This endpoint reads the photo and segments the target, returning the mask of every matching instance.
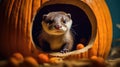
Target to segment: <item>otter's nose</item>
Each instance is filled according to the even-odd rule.
[[[63,26],[58,25],[53,26],[57,29],[59,29]]]

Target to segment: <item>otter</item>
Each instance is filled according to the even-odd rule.
[[[70,28],[71,30],[72,23],[71,14],[61,11],[56,11],[58,12],[49,12],[48,14],[44,14],[43,17],[41,24],[42,26],[42,31],[39,35],[39,43],[42,50],[45,50],[46,48],[46,51],[49,45],[51,51],[59,51],[63,53],[63,52],[67,52],[71,50],[73,45],[73,38]],[[49,44],[46,46],[44,45]]]

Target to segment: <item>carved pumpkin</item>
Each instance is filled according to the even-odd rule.
[[[40,51],[36,48],[35,44],[32,39],[31,33],[32,23],[33,18],[40,6],[42,5],[42,8],[48,5],[55,4],[55,3],[64,4],[71,4],[79,8],[84,11],[84,12],[88,17],[89,20],[91,24],[92,29],[91,32],[91,36],[90,40],[86,46],[86,48],[81,49],[79,55],[83,55],[81,57],[87,58],[93,56],[99,56],[105,58],[106,58],[109,52],[111,44],[112,38],[112,23],[110,15],[109,10],[105,2],[105,0],[81,0],[83,1],[77,0],[53,0],[49,1],[43,5],[41,4],[43,3],[47,1],[47,0],[11,0],[7,0],[9,1],[2,0],[1,4],[0,5],[0,32],[1,30],[0,37],[0,56],[5,57],[9,56],[13,53],[18,52],[22,53],[25,56],[36,56],[38,55]],[[72,54],[74,52],[73,50]]]

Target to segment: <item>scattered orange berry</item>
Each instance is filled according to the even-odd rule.
[[[29,67],[38,67],[39,65],[37,61],[32,57],[26,57],[24,60],[24,61],[23,65]]]
[[[90,59],[96,62],[100,65],[104,65],[105,61],[102,57],[92,56]]]
[[[84,45],[80,43],[80,44],[77,45],[76,49],[78,50],[84,48]]]
[[[12,67],[16,67],[19,66],[20,62],[21,61],[16,60],[14,57],[10,57],[8,64],[8,66]]]
[[[21,62],[22,60],[23,62],[24,58],[21,53],[14,53],[12,56],[12,57]]]
[[[97,56],[93,56],[89,59],[96,60],[99,58]]]
[[[49,58],[47,54],[44,54],[42,53],[38,55],[38,62],[42,63],[46,63],[49,62]]]

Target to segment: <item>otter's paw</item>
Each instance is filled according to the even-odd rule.
[[[69,52],[69,49],[65,48],[59,52],[61,53],[65,53]]]

